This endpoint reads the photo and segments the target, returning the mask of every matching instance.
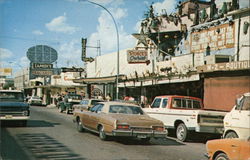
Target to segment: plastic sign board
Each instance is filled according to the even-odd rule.
[[[84,69],[82,68],[61,68],[62,70],[62,72],[84,72]]]
[[[127,59],[128,63],[146,63],[148,60],[148,54],[147,50],[127,50]]]
[[[32,68],[35,69],[52,69],[53,68],[53,64],[49,64],[37,63],[32,63]]]

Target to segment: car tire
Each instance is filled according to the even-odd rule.
[[[108,137],[104,131],[104,130],[103,126],[100,126],[98,130],[99,130],[99,138],[104,141],[108,140]]]
[[[84,130],[83,125],[80,119],[79,118],[76,122],[77,126],[77,131],[79,132],[83,132]]]
[[[69,114],[69,111],[66,107],[65,113],[66,111],[66,114]]]
[[[177,126],[176,131],[176,136],[178,140],[183,142],[187,140],[188,135],[188,131],[187,128],[184,123],[181,123]]]
[[[239,138],[237,134],[233,131],[229,131],[228,134],[227,132],[224,138],[227,139],[235,138]]]
[[[228,156],[224,153],[221,153],[217,155],[214,160],[229,160]]]
[[[148,137],[146,138],[141,138],[141,141],[144,143],[149,143],[151,139],[152,138]]]
[[[59,113],[62,113],[63,111],[60,105],[58,109]]]

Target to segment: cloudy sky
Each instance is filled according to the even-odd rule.
[[[105,54],[115,52],[117,48],[115,27],[111,17],[100,7],[92,4],[83,0],[0,0],[0,67],[11,67],[15,69],[18,69],[29,66],[29,61],[26,57],[27,51],[30,47],[37,45],[47,45],[55,49],[58,54],[57,67],[69,67],[74,66],[79,67],[83,66],[83,62],[80,60],[81,54],[81,38],[83,37],[88,39],[87,46],[96,46],[98,41],[100,41],[101,47],[101,54]],[[150,5],[153,1],[155,11],[160,13],[163,8],[169,13],[173,12],[179,0],[92,0],[106,7],[113,15],[118,27],[120,40],[120,49],[133,48],[135,45],[136,40],[130,34],[138,32],[139,25]],[[95,57],[97,54],[96,49],[87,49],[87,56]],[[239,0],[244,3],[246,0]]]

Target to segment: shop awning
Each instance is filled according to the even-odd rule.
[[[116,81],[117,76],[109,76],[107,77],[98,77],[88,78],[74,79],[73,82],[76,83],[92,84],[102,84],[115,83]],[[123,80],[125,77],[125,75],[119,75],[118,78],[118,80]]]

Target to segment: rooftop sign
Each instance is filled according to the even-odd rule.
[[[48,46],[44,45],[38,45],[34,46],[28,49],[27,54],[28,59],[32,62],[39,63],[52,63],[56,61],[58,57],[57,54],[56,50]]]

